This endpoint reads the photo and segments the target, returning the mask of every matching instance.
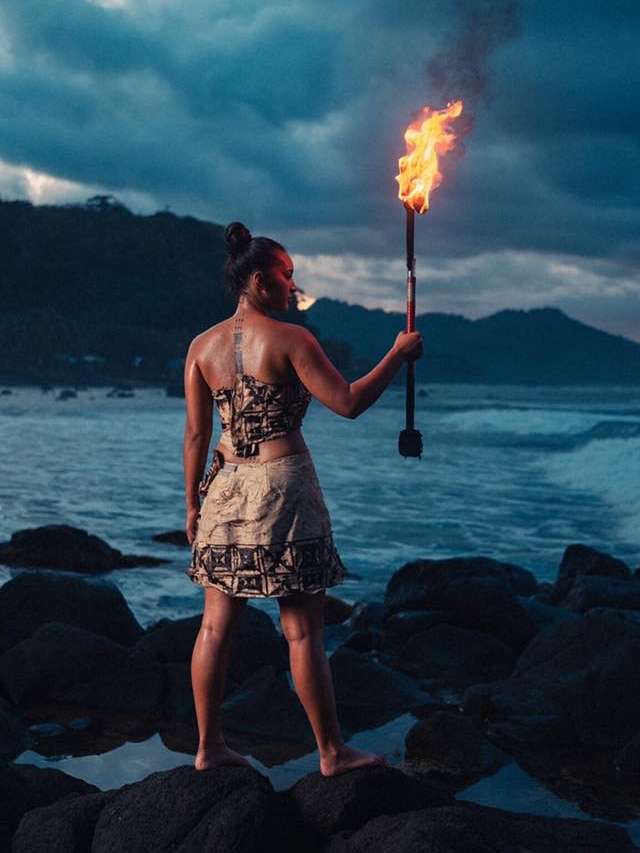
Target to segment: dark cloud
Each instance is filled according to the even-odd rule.
[[[403,213],[394,181],[404,128],[416,110],[462,96],[474,121],[463,159],[449,157],[444,164],[445,181],[416,229],[419,262],[441,275],[438,307],[476,315],[486,307],[533,305],[536,297],[589,317],[594,305],[611,328],[625,328],[640,282],[640,115],[636,108],[640,84],[637,44],[640,33],[640,4],[633,0],[346,0],[342,4],[242,1],[220,4],[199,0],[0,0],[0,195],[13,197],[30,184],[25,168],[71,184],[46,183],[38,198],[106,191],[145,211],[166,207],[221,222],[241,217],[255,230],[276,235],[304,258],[305,270],[329,290],[343,277],[343,296],[357,269],[358,298],[402,306]],[[323,279],[321,260],[332,269]]]

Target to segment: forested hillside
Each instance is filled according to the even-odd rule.
[[[135,215],[110,196],[96,196],[83,205],[38,207],[26,202],[0,202],[0,382],[48,383],[179,382],[183,358],[194,335],[226,316],[235,308],[221,277],[225,253],[222,226],[162,211],[149,216]],[[555,309],[538,309],[526,312],[506,310],[475,322],[456,315],[426,314],[416,320],[426,339],[426,355],[417,368],[418,381],[553,384],[640,383],[640,345],[579,323]],[[305,313],[292,306],[287,319],[310,326],[318,335],[334,363],[349,377],[365,370],[388,348],[405,321],[404,316],[321,298]]]

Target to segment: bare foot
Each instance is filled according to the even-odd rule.
[[[217,767],[225,765],[250,766],[246,758],[240,754],[230,749],[226,745],[215,749],[199,749],[195,759],[195,769],[199,771],[211,770]]]
[[[374,766],[384,766],[386,762],[381,756],[347,746],[345,746],[336,754],[321,756],[320,761],[320,772],[325,777],[330,777],[340,775],[363,767]]]

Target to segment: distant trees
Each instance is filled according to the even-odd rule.
[[[133,376],[159,382],[173,375],[193,336],[233,312],[235,305],[221,278],[225,252],[221,226],[164,211],[148,216],[136,216],[112,195],[95,195],[83,205],[35,206],[28,202],[0,202],[0,381],[54,381],[62,374],[67,382],[74,357],[78,362],[78,376],[88,355],[107,360],[102,372],[106,381]],[[293,308],[289,320],[304,323],[304,317]]]

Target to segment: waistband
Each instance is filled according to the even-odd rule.
[[[312,458],[309,450],[303,452],[294,454],[290,454],[262,461],[258,458],[242,463],[231,463],[225,460],[220,464],[219,473],[223,473],[232,474],[238,470],[249,469],[265,466],[275,467],[289,463],[302,463]]]

